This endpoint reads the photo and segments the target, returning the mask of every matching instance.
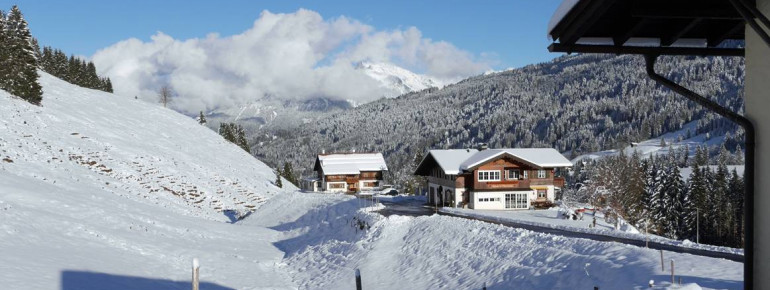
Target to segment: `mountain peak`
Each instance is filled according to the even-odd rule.
[[[442,81],[423,75],[417,74],[394,64],[382,62],[368,62],[364,61],[356,64],[355,68],[362,71],[372,78],[380,82],[381,87],[386,88],[393,92],[392,95],[386,95],[386,97],[393,97],[411,92],[418,91],[432,87],[442,87],[445,85]]]

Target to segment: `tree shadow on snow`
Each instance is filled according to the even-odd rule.
[[[157,289],[191,289],[191,281],[177,281],[162,279],[119,275],[95,272],[66,270],[61,272],[61,290],[92,290],[113,289],[134,290]],[[235,289],[213,283],[200,281],[199,285],[201,290],[233,290]]]
[[[357,209],[363,206],[363,202],[356,199],[352,199],[326,207],[317,208],[309,211],[295,221],[284,223],[270,228],[282,232],[289,232],[295,230],[301,230],[305,232],[295,237],[273,243],[276,247],[282,251],[288,256],[310,246],[319,245],[331,240],[347,242],[353,242],[359,239],[364,230],[360,229],[360,225],[357,221],[356,216]]]

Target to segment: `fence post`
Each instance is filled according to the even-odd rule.
[[[362,290],[362,285],[361,274],[359,269],[356,269],[355,271],[356,289],[358,290]]]
[[[661,266],[662,271],[665,271],[664,264],[663,254],[663,250],[660,250],[660,254]]]
[[[199,290],[199,262],[197,258],[193,258],[192,269],[192,290]]]
[[[674,260],[670,260],[671,266],[671,273],[672,285],[676,284],[675,283],[675,273],[674,264]]]

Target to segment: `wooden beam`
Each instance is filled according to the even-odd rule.
[[[740,31],[744,29],[746,25],[744,20],[736,21],[736,23],[732,26],[728,26],[728,29],[724,30],[722,34],[716,34],[715,36],[707,38],[707,44],[709,47],[713,47],[717,46],[732,35],[736,34]]]
[[[657,55],[685,55],[708,56],[738,56],[743,57],[745,53],[743,48],[719,48],[707,47],[703,48],[687,47],[648,47],[624,46],[602,45],[589,45],[553,43],[548,47],[549,52],[580,53],[595,53],[618,54]]]
[[[634,24],[629,27],[631,28],[621,30],[619,31],[624,32],[622,35],[617,35],[613,37],[613,41],[615,46],[621,46],[632,37],[638,31],[646,25],[650,20],[646,18],[636,18]]]
[[[680,38],[702,22],[704,18],[696,18],[691,21],[684,27],[680,29],[670,36],[662,39],[661,42],[661,46],[669,46],[675,42]]]

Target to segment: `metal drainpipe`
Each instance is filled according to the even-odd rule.
[[[753,244],[754,210],[753,206],[754,200],[754,175],[755,131],[754,126],[750,120],[674,82],[656,73],[654,67],[658,55],[644,55],[646,64],[646,71],[649,77],[660,84],[681,95],[695,102],[741,126],[744,130],[746,135],[745,142],[745,160],[744,181],[745,185],[744,198],[744,212],[746,219],[744,226],[744,255],[745,259],[744,266],[744,289],[753,289],[753,277],[754,255]]]

